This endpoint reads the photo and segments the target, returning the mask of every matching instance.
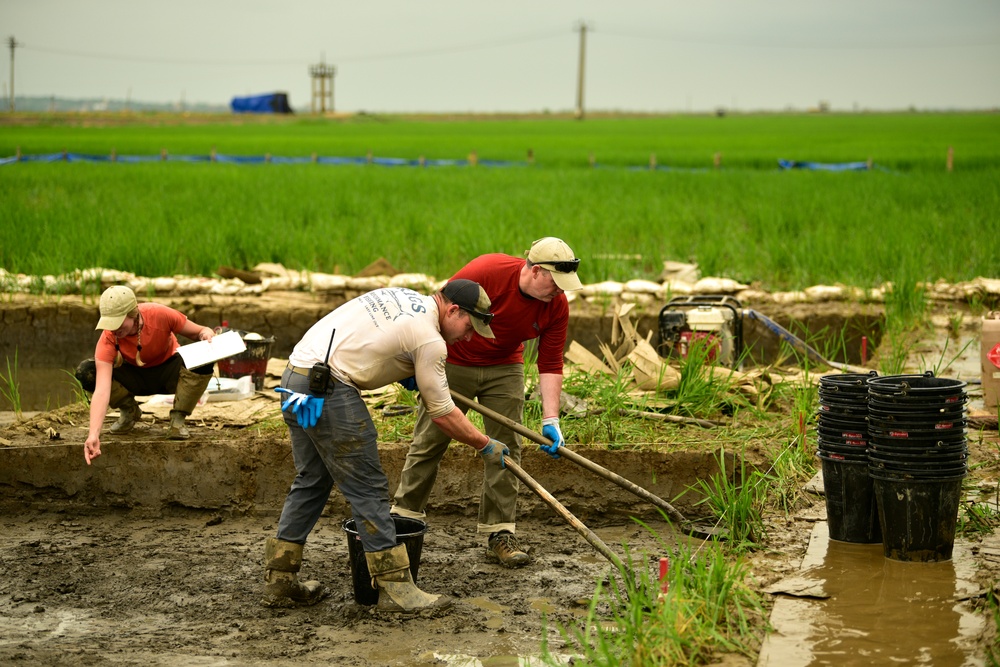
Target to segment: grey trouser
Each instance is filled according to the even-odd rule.
[[[441,461],[451,441],[432,421],[421,401],[414,431],[414,438],[406,458],[394,500],[393,512],[412,518],[423,518]],[[524,388],[523,365],[515,364],[479,367],[458,366],[449,363],[445,367],[450,388],[465,397],[478,400],[481,404],[521,424],[524,402]],[[515,531],[517,497],[519,485],[516,476],[497,465],[485,465],[477,529],[479,533],[490,533],[502,530]],[[510,451],[510,458],[519,464],[521,460],[521,439],[512,430],[484,417],[485,434],[507,445]]]
[[[290,434],[293,458],[297,473],[285,501],[278,525],[277,539],[303,545],[320,517],[335,483],[349,504],[365,552],[381,551],[396,546],[395,524],[389,513],[388,482],[381,465],[377,448],[377,433],[367,408],[356,389],[332,379],[316,426],[303,430],[290,408],[282,413]],[[308,393],[308,378],[286,369],[280,386],[302,393]]]

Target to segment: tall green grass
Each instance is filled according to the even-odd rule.
[[[777,290],[840,282],[865,287],[893,279],[902,264],[914,280],[963,280],[996,274],[995,258],[1000,255],[1000,235],[990,233],[1000,209],[1000,173],[912,175],[749,172],[699,174],[557,169],[390,169],[381,167],[185,165],[167,163],[134,165],[88,164],[22,164],[0,167],[0,266],[12,272],[53,275],[96,266],[131,271],[139,275],[210,274],[223,264],[247,269],[260,262],[280,262],[291,268],[353,274],[382,255],[400,270],[447,277],[471,258],[486,252],[523,253],[534,239],[550,234],[565,238],[584,261],[579,272],[585,282],[659,277],[663,260],[697,261],[704,275],[719,275]]]
[[[19,421],[22,416],[22,409],[20,389],[20,384],[18,380],[18,353],[15,347],[13,361],[13,365],[10,358],[5,358],[6,366],[6,373],[0,372],[0,396],[7,402],[11,404],[13,412]]]
[[[649,573],[647,563],[628,554],[627,571],[638,573],[638,582],[626,589],[618,588],[612,578],[608,588],[598,587],[582,627],[563,626],[559,628],[567,646],[558,652],[574,654],[580,664],[608,667],[622,665],[667,666],[708,664],[727,652],[752,657],[757,647],[756,630],[762,626],[764,613],[760,596],[751,589],[749,567],[742,558],[728,556],[718,543],[709,543],[696,549],[683,543],[671,549],[670,568],[666,582]],[[564,664],[550,653],[547,644],[543,644],[543,658],[547,664]],[[602,603],[606,603],[610,611],[601,613]]]
[[[299,119],[240,124],[214,119],[209,122],[80,127],[56,117],[39,125],[0,125],[0,154],[72,151],[108,154],[207,153],[298,155],[380,155],[461,159],[474,149],[482,159],[523,160],[528,147],[535,151],[536,165],[515,167],[390,168],[378,166],[190,164],[177,162],[132,164],[24,163],[0,166],[0,267],[21,274],[59,274],[100,265],[148,276],[182,273],[209,275],[221,265],[249,268],[260,262],[280,262],[293,269],[352,274],[382,256],[400,270],[447,277],[474,256],[489,252],[523,253],[532,240],[547,234],[565,237],[584,261],[580,273],[585,282],[659,277],[663,260],[698,261],[704,275],[719,275],[777,290],[840,282],[865,287],[896,279],[957,281],[996,273],[1000,235],[994,234],[1000,202],[1000,116],[984,114],[888,116],[775,116],[600,119],[583,123],[560,120],[445,122],[363,118],[344,123]],[[824,161],[872,159],[900,171],[850,173],[778,172],[778,157]],[[651,152],[662,166],[707,167],[713,152],[723,151],[723,170],[649,172],[620,167],[647,164]],[[943,171],[946,145],[956,145],[956,172]],[[609,169],[587,167],[586,156],[592,152]]]
[[[336,120],[307,117],[256,117],[217,115],[110,114],[87,118],[72,114],[23,114],[0,118],[0,156],[13,155],[18,148],[25,154],[67,151],[107,155],[111,153],[158,155],[164,148],[172,155],[193,154],[208,155],[213,148],[223,154],[307,156],[312,155],[363,156],[369,153],[384,157],[462,159],[474,150],[482,159],[525,160],[530,148],[539,167],[586,166],[591,153],[600,165],[646,165],[654,152],[660,165],[690,168],[711,167],[714,153],[721,153],[723,167],[774,169],[779,158],[827,162],[871,160],[889,169],[943,171],[948,147],[954,147],[957,171],[996,168],[1000,138],[1000,115],[987,113],[906,114],[738,114],[721,118],[693,115],[645,117],[591,118],[584,122],[558,117],[476,119],[427,116],[420,118],[362,115]]]

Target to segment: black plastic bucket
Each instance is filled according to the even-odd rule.
[[[929,372],[923,375],[910,375],[884,376],[870,379],[868,384],[869,394],[897,398],[910,398],[924,400],[947,400],[955,396],[963,394],[967,383],[961,380],[935,377]]]
[[[820,412],[818,415],[817,424],[827,428],[834,429],[855,430],[862,429],[867,430],[867,408],[862,414],[840,414]]]
[[[866,444],[860,443],[856,441],[837,441],[820,437],[818,440],[818,449],[822,452],[833,452],[841,454],[848,454],[857,455],[863,458],[867,455],[868,448]]]
[[[932,480],[922,480],[914,479],[902,480],[872,472],[872,476],[885,557],[893,560],[915,562],[933,562],[946,561],[952,558],[958,511],[964,475]]]
[[[820,418],[829,418],[845,420],[864,420],[868,414],[868,408],[867,404],[850,405],[851,406],[821,402],[817,415]]]
[[[364,550],[353,517],[345,520],[342,527],[347,537],[352,578],[354,599],[359,604],[368,606],[377,604],[379,595],[377,590],[373,588]],[[419,520],[392,515],[396,529],[397,544],[405,544],[410,564],[410,570],[413,581],[417,582],[418,572],[424,538],[427,528],[426,524]]]
[[[836,460],[821,454],[822,470],[830,539],[845,542],[871,544],[882,540],[873,483],[868,474],[868,466],[866,462]]]
[[[873,378],[877,377],[877,372],[873,370],[869,373],[865,374],[855,373],[834,373],[821,376],[820,381],[820,389],[830,391],[840,391],[865,393],[867,390],[867,383]]]
[[[866,424],[862,424],[858,427],[850,428],[832,428],[819,423],[816,429],[820,437],[835,441],[858,441],[862,445],[866,444],[869,436],[868,429]]]
[[[871,442],[868,447],[868,452],[883,455],[888,454],[895,457],[910,458],[934,458],[968,453],[967,442],[962,442],[944,446],[920,447],[904,444],[897,446],[888,445],[882,442]]]
[[[837,454],[836,458],[841,459],[845,457],[849,460],[867,460],[868,450],[867,446],[857,445],[850,445],[838,443],[833,443],[819,438],[817,449],[819,453],[832,455]]]
[[[911,473],[915,479],[932,479],[948,478],[953,476],[965,474],[967,470],[966,458],[962,457],[947,461],[935,462],[901,461],[897,459],[885,459],[869,454],[868,460],[869,470],[878,474],[879,469],[891,472]]]
[[[941,421],[951,421],[964,418],[967,412],[966,405],[962,403],[945,408],[933,408],[929,409],[925,406],[919,406],[913,409],[902,409],[897,405],[882,405],[870,402],[868,406],[868,413],[871,418],[891,421],[902,420],[912,420],[936,422]]]

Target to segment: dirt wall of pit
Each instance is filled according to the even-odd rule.
[[[121,508],[160,511],[171,508],[210,510],[226,513],[278,514],[295,474],[288,437],[233,438],[222,435],[216,439],[197,428],[195,439],[183,443],[149,437],[138,439],[105,437],[102,455],[89,466],[84,463],[81,445],[46,445],[0,449],[0,506],[45,509],[69,507],[102,509]],[[566,460],[555,460],[529,447],[522,460],[522,466],[536,481],[583,521],[619,521],[628,516],[655,518],[660,515],[652,505],[620,487]],[[652,492],[685,513],[705,513],[694,505],[703,497],[696,490],[678,499],[678,495],[719,470],[714,453],[670,453],[615,451],[574,447],[576,451]],[[482,462],[468,447],[453,444],[443,460],[429,505],[429,513],[476,516],[482,480]],[[380,456],[392,493],[398,484],[407,449],[405,444],[380,444]],[[553,509],[522,484],[518,511],[522,517],[552,517]],[[351,511],[341,494],[334,492],[327,507],[328,515],[348,517]],[[731,455],[725,465],[730,476],[734,468]]]
[[[99,317],[96,299],[84,300],[77,296],[39,297],[13,295],[0,303],[0,359],[16,360],[21,368],[73,368],[83,359],[91,357],[98,335],[94,328]],[[211,295],[155,298],[157,302],[176,308],[198,324],[215,327],[227,322],[230,327],[274,338],[272,357],[287,358],[293,347],[309,327],[352,295],[321,295],[298,292],[287,292],[251,297],[226,297]],[[867,336],[870,356],[881,339],[883,311],[880,305],[837,302],[791,305],[743,304],[762,313],[823,353],[833,349],[840,361],[859,363],[861,359],[861,338]],[[614,306],[600,307],[578,300],[571,304],[567,345],[575,340],[600,358],[600,342],[611,343]],[[776,362],[787,349],[780,339],[758,322],[744,318],[744,344],[753,363],[764,364]],[[630,317],[641,335],[651,334],[650,342],[657,347],[660,342],[658,318],[664,303],[651,303],[636,308]]]

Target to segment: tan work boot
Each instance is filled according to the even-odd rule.
[[[487,554],[488,560],[495,560],[505,567],[514,568],[521,567],[527,564],[530,559],[528,554],[521,548],[517,539],[514,534],[507,531],[501,531],[490,535],[488,542]]]
[[[175,440],[185,440],[190,438],[190,433],[185,424],[186,417],[192,413],[199,400],[207,388],[212,376],[195,373],[185,368],[181,368],[179,374],[175,391],[173,408],[170,412],[170,423],[167,435],[168,439]]]
[[[365,556],[372,579],[372,585],[379,591],[378,610],[395,613],[406,612],[416,612],[424,610],[445,610],[451,607],[453,603],[452,599],[446,596],[426,593],[416,586],[411,575],[409,558],[405,545],[398,545],[392,548],[376,552],[366,552]]]
[[[133,428],[136,422],[141,419],[142,412],[134,397],[126,388],[116,381],[112,381],[109,402],[111,408],[119,410],[119,418],[110,428],[110,433],[114,435],[121,435],[129,433]]]
[[[299,582],[297,574],[301,568],[303,545],[268,537],[265,546],[265,564],[266,572],[264,596],[260,602],[266,607],[285,607],[308,606],[315,604],[325,597],[328,592],[318,581]]]

